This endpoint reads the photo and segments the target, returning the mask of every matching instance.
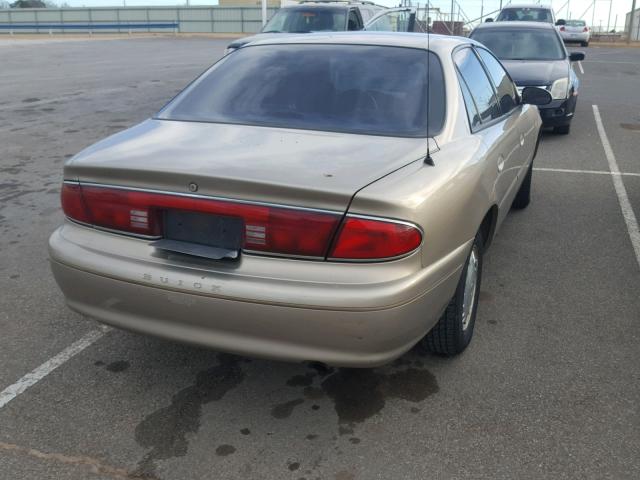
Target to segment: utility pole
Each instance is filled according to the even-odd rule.
[[[610,27],[610,19],[611,15],[612,5],[613,0],[610,0],[610,6],[608,18],[607,27],[607,33],[609,33]]]
[[[484,0],[481,0],[481,12],[480,21],[482,24],[483,18],[484,2]]]
[[[596,0],[594,0],[592,4],[592,14],[591,29],[595,28],[594,27],[594,25],[595,19],[594,21],[595,15],[595,6]]]
[[[455,35],[454,24],[454,4],[455,0],[452,0],[451,3],[450,22],[451,30],[451,34],[454,35]]]
[[[262,22],[262,26],[264,27],[267,21],[267,0],[261,0],[261,10]]]
[[[570,18],[570,0],[567,0],[567,10],[566,17],[569,18]]]
[[[632,7],[630,16],[629,27],[629,32],[627,38],[627,43],[630,43],[631,41],[633,29],[635,16],[636,2],[636,0],[632,0]],[[638,21],[640,27],[640,17]]]

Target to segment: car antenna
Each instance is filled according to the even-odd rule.
[[[430,16],[429,18],[430,10],[430,1],[427,1],[426,18],[427,40],[427,153],[423,163],[433,166],[436,166],[430,154],[429,129],[430,122],[429,121],[429,114],[431,98],[430,97],[430,85],[431,81],[430,76],[430,65],[431,61],[430,42],[430,31],[429,24]]]

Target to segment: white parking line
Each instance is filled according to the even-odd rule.
[[[15,383],[0,392],[0,410],[12,400],[46,376],[74,356],[82,351],[102,337],[110,328],[105,327],[100,330],[96,330],[89,333],[29,373],[25,375]]]
[[[579,61],[577,62],[580,70],[581,74],[584,74],[584,71],[583,66],[581,61]]]
[[[613,176],[611,175],[628,176],[635,176],[640,177],[640,173],[614,172],[609,171],[591,170],[562,169],[556,168],[534,167],[533,169],[534,171],[549,172],[567,173],[586,174],[593,174],[606,175]]]
[[[611,176],[614,186],[628,231],[632,245],[635,251],[636,259],[640,268],[640,229],[634,212],[629,201],[625,187],[621,177],[616,159],[606,134],[597,104],[592,106],[598,132],[609,164],[609,170],[615,174]]]

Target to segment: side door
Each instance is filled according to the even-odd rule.
[[[513,115],[503,114],[496,89],[486,69],[474,49],[469,45],[454,51],[454,59],[469,116],[472,133],[479,135],[487,148],[487,160],[489,169],[495,169],[496,179],[494,185],[499,206],[499,219],[500,223],[508,211],[516,191],[515,187],[520,169],[520,136],[517,126],[517,120]]]
[[[507,116],[506,126],[509,127],[512,122],[515,126],[514,135],[517,131],[519,145],[516,150],[517,154],[509,168],[519,168],[520,173],[527,168],[536,144],[538,133],[536,127],[528,118],[526,110],[532,107],[520,104],[517,87],[504,67],[488,49],[476,46],[475,48],[487,71],[496,91],[502,114]]]
[[[377,31],[410,32],[420,31],[420,29],[416,30],[416,9],[409,7],[399,7],[397,8],[387,9],[383,10],[370,19],[364,26],[364,30]]]

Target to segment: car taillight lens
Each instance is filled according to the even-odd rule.
[[[409,224],[361,217],[347,216],[340,229],[333,247],[328,258],[337,259],[357,259],[361,260],[372,259],[382,259],[396,257],[409,253],[416,249],[422,243],[422,232],[417,228]]]
[[[565,27],[563,26],[561,26],[560,29],[560,31],[565,31]]]
[[[134,234],[158,237],[162,235],[162,212],[170,209],[205,213],[242,218],[245,225],[243,248],[247,250],[300,256],[325,257],[326,251],[341,218],[340,214],[318,212],[302,209],[270,206],[231,201],[102,187],[64,183],[63,188],[63,209],[66,215],[72,219],[100,227]]]
[[[152,237],[162,237],[162,226],[163,212],[167,210],[180,210],[243,218],[244,226],[243,250],[286,255],[347,260],[378,260],[401,256],[414,250],[422,243],[422,232],[410,224],[382,219],[346,216],[340,227],[341,214],[336,213],[249,203],[231,200],[169,194],[69,183],[64,183],[62,190],[62,204],[64,212],[69,218],[80,222],[115,231]],[[327,256],[327,251],[338,231],[337,236]]]
[[[589,31],[588,27],[584,27],[583,30],[583,32],[588,32]]]
[[[90,223],[91,219],[83,199],[80,185],[76,184],[70,184],[64,183],[61,190],[61,202],[63,210],[66,216],[83,223]]]

